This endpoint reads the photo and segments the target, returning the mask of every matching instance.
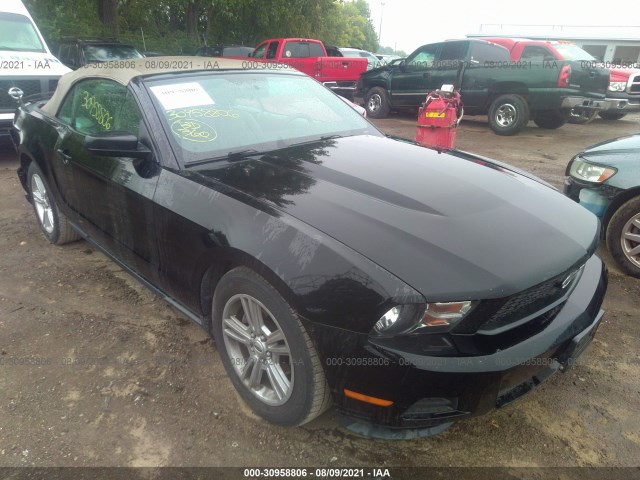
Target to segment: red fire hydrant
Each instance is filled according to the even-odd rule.
[[[453,149],[455,146],[455,141],[457,126],[463,114],[463,109],[460,94],[454,90],[452,86],[447,85],[443,85],[442,89],[433,91],[428,94],[424,104],[419,110],[416,134],[416,141],[422,145],[440,150]]]

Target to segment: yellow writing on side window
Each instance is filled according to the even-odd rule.
[[[210,126],[202,122],[191,119],[187,120],[179,119],[171,124],[171,130],[178,138],[189,141],[196,142],[209,142],[214,141],[217,137],[217,132]]]
[[[107,130],[111,130],[113,118],[107,110],[107,109],[100,104],[95,97],[90,95],[88,91],[82,91],[82,103],[81,107],[87,110],[90,116],[96,120],[98,124]]]

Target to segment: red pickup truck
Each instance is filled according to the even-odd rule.
[[[317,40],[298,38],[279,38],[267,40],[259,44],[250,56],[261,61],[271,61],[289,65],[311,76],[331,89],[336,93],[351,99],[354,93],[360,74],[366,71],[368,62],[366,58],[329,57],[323,43]]]
[[[571,42],[531,40],[527,39],[494,37],[490,38],[481,37],[481,39],[503,46],[509,50],[512,61],[529,60],[535,61],[540,60],[545,61],[564,60],[581,62],[582,66],[602,66],[600,62],[587,52]],[[628,113],[640,112],[640,70],[619,68],[607,66],[610,72],[610,82],[607,91],[607,99],[620,100],[617,108],[599,111],[575,110],[569,120],[572,123],[587,123],[595,117],[596,113],[605,120],[617,120],[622,118]]]

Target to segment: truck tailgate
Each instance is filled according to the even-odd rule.
[[[609,70],[604,68],[598,67],[587,61],[570,61],[571,73],[569,81],[571,88],[579,90],[580,94],[590,98],[605,98],[607,90],[609,84],[610,74]]]
[[[368,62],[366,58],[329,57],[318,57],[318,64],[320,76],[316,77],[320,82],[339,81],[357,81],[362,73],[366,71]]]

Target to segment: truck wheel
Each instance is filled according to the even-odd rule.
[[[606,120],[617,120],[621,119],[626,116],[626,113],[624,113],[613,111],[602,111],[597,114],[601,117]]]
[[[390,110],[390,103],[386,91],[380,87],[373,87],[367,93],[365,99],[365,108],[369,117],[378,119],[387,117]]]
[[[525,99],[518,95],[513,95],[509,94],[500,96],[495,99],[490,106],[488,115],[490,127],[496,134],[506,136],[517,134],[525,128],[529,120],[530,114],[529,108]]]
[[[629,275],[640,278],[640,196],[631,199],[624,204],[615,212],[608,225],[606,233],[606,240],[607,246],[612,255],[622,270]]]
[[[569,120],[570,114],[569,112],[564,112],[557,110],[544,110],[536,113],[534,118],[534,122],[538,127],[548,129],[555,129],[559,128],[565,124]]]
[[[578,124],[580,125],[589,123],[594,120],[598,112],[594,110],[576,109],[572,109],[570,115],[568,122],[572,124]]]

